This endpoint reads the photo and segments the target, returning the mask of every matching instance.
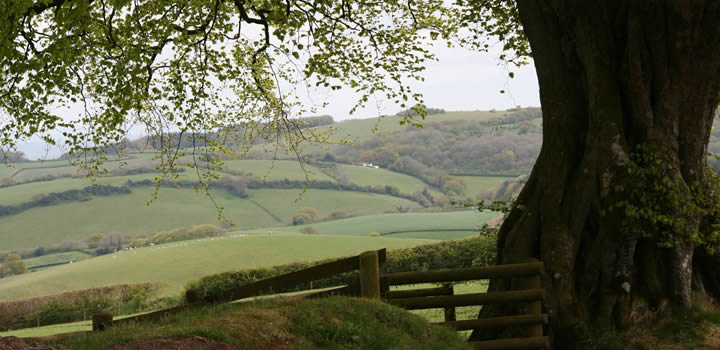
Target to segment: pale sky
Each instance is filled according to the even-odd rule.
[[[440,45],[434,51],[438,57],[438,61],[429,63],[424,74],[426,80],[412,85],[416,91],[422,93],[428,107],[441,108],[450,111],[464,111],[497,109],[501,110],[515,107],[519,105],[523,107],[540,106],[536,74],[532,64],[525,66],[520,69],[514,68],[515,78],[509,79],[508,70],[498,59],[499,51],[486,53],[472,52],[462,48],[448,48]],[[349,109],[356,100],[353,94],[344,89],[332,93],[329,97],[330,105],[318,113],[331,115],[336,120],[353,119],[375,117],[382,114],[395,114],[403,108],[390,104],[385,104],[379,108],[373,104],[352,115],[348,114]],[[504,94],[499,92],[505,90]]]
[[[447,111],[464,111],[497,109],[502,110],[519,106],[525,107],[540,106],[537,81],[534,67],[530,64],[519,69],[510,67],[515,74],[513,80],[508,77],[508,69],[498,59],[499,51],[484,53],[472,52],[462,48],[448,48],[439,44],[434,50],[439,61],[429,63],[424,73],[425,81],[412,83],[414,90],[424,95],[425,103],[428,107],[445,109]],[[350,116],[349,110],[358,99],[348,88],[331,92],[316,92],[311,101],[319,102],[326,98],[329,102],[328,106],[319,110],[315,115],[327,114],[333,116],[336,121],[349,119],[370,118],[385,114],[395,114],[403,108],[383,101],[369,103],[367,107]],[[49,148],[37,140],[19,145],[19,149],[31,159],[45,158],[50,160],[60,155],[60,149]],[[300,97],[309,104],[311,99],[307,97]]]

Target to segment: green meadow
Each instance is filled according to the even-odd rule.
[[[45,255],[33,258],[25,259],[24,262],[26,266],[29,270],[36,270],[36,266],[40,266],[52,264],[65,263],[71,261],[75,262],[93,257],[92,255],[79,251],[72,251],[66,252]]]
[[[362,215],[377,214],[396,211],[398,207],[409,208],[421,208],[418,203],[401,198],[385,195],[360,192],[326,190],[310,189],[303,193],[303,189],[292,189],[288,190],[278,189],[264,189],[260,190],[250,190],[249,198],[271,211],[278,217],[282,219],[283,224],[291,224],[293,216],[298,209],[305,207],[317,208],[320,218],[325,217],[337,210],[342,210],[352,215]],[[242,222],[235,222],[238,226],[243,227]]]
[[[274,232],[270,235],[254,235],[250,236],[234,234],[217,238],[178,242],[119,252],[27,274],[0,279],[0,300],[4,300],[61,293],[68,291],[122,283],[159,282],[164,284],[163,295],[173,295],[179,293],[187,282],[207,275],[230,270],[275,265],[301,261],[310,261],[325,258],[353,255],[365,251],[383,248],[402,248],[425,244],[428,240],[318,235],[280,234]]]
[[[59,243],[67,239],[81,239],[95,233],[119,232],[131,235],[138,232],[157,231],[198,224],[218,224],[218,210],[202,192],[196,193],[191,189],[161,188],[158,198],[148,205],[153,193],[153,187],[135,187],[132,193],[107,197],[98,196],[89,201],[65,203],[53,206],[33,208],[15,215],[0,218],[0,250],[37,247],[49,243]],[[354,214],[372,214],[395,211],[397,207],[420,207],[417,203],[397,197],[369,193],[314,189],[302,194],[302,189],[262,189],[249,191],[250,197],[246,199],[235,196],[225,191],[217,190],[212,192],[218,206],[224,208],[223,213],[240,229],[289,225],[296,210],[303,207],[314,207],[325,217],[335,210],[341,209]]]
[[[409,238],[418,238],[440,240],[462,238],[473,235],[486,223],[500,214],[493,212],[481,212],[474,210],[464,210],[464,211],[428,213],[424,212],[387,214],[353,217],[337,220],[308,224],[322,234],[361,236],[366,236],[371,232],[379,232],[386,237]],[[295,231],[301,229],[296,226],[275,228],[274,231]],[[463,230],[458,232],[454,230]]]
[[[412,176],[384,169],[378,169],[366,167],[349,165],[343,165],[341,166],[347,175],[350,182],[358,185],[383,186],[390,185],[395,186],[403,193],[412,194],[419,191],[422,192],[426,187],[432,195],[439,195],[441,192],[417,178]]]
[[[129,180],[134,181],[153,180],[158,174],[142,174],[119,176],[102,176],[98,177],[93,180],[84,177],[70,178],[60,178],[49,181],[41,181],[0,188],[0,195],[3,199],[3,204],[10,205],[14,205],[32,200],[34,196],[42,194],[48,194],[52,192],[61,192],[76,189],[82,189],[94,184],[101,185],[106,185],[121,186]],[[192,173],[183,172],[178,174],[180,180],[197,181],[197,175]],[[153,192],[147,191],[143,191],[149,196]]]
[[[505,181],[509,179],[513,179],[515,177],[495,176],[457,176],[461,179],[466,183],[467,187],[467,194],[472,197],[483,191],[489,191],[493,189],[497,186],[501,184]]]
[[[401,125],[398,122],[403,118],[396,116],[385,116],[378,118],[356,119],[337,122],[331,125],[335,132],[335,137],[340,138],[344,137],[350,140],[364,141],[370,138],[375,134],[371,131],[377,128],[377,131],[385,133],[389,132],[406,130],[415,126]],[[472,120],[479,121],[502,117],[502,112],[495,113],[488,111],[450,111],[445,113],[428,115],[424,120],[418,117],[412,119],[422,124],[436,122],[466,120]],[[323,126],[322,129],[327,129],[327,126]]]
[[[149,187],[134,188],[131,194],[117,195],[109,197],[96,197],[89,201],[65,203],[53,206],[33,208],[15,215],[0,218],[0,236],[4,238],[0,244],[0,250],[41,246],[50,242],[57,243],[67,239],[81,239],[93,233],[105,233],[115,231],[130,234],[142,231],[157,231],[196,224],[217,223],[217,211],[208,198],[189,189],[161,188],[158,199],[148,206],[147,202],[152,199],[153,188]],[[236,209],[226,214],[236,222],[249,222],[258,227],[276,224],[275,220],[262,209],[250,201],[218,191],[218,199],[223,205]]]
[[[223,169],[228,171],[248,173],[266,180],[282,180],[286,179],[303,181],[307,178],[315,180],[335,181],[333,178],[324,173],[319,169],[313,166],[306,164],[301,165],[297,160],[230,160],[224,162]]]

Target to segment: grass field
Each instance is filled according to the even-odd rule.
[[[201,193],[197,194],[191,189],[161,188],[159,198],[150,205],[146,205],[152,194],[152,187],[136,187],[131,194],[108,197],[97,197],[87,202],[73,202],[47,207],[34,208],[12,216],[0,218],[0,250],[37,247],[50,243],[59,243],[66,239],[81,239],[93,233],[104,233],[116,231],[131,235],[143,231],[155,231],[205,223],[216,224],[218,212],[210,200]],[[304,207],[315,207],[324,217],[337,208],[355,214],[369,214],[395,210],[398,206],[409,207],[419,207],[416,203],[400,198],[368,193],[312,189],[300,197],[301,190],[251,189],[249,199],[243,199],[220,190],[214,191],[217,203],[225,209],[224,214],[235,223],[237,230],[290,224],[297,209]],[[281,221],[276,220],[273,215],[277,216]]]
[[[342,121],[338,121],[331,125],[334,131],[334,135],[331,140],[339,140],[344,139],[350,141],[362,142],[372,138],[375,134],[374,129],[381,133],[407,130],[407,128],[413,128],[413,126],[402,125],[398,124],[401,118],[396,116],[387,116],[380,118],[372,118],[354,119]],[[424,121],[418,118],[414,119],[422,124],[434,122],[466,120],[485,120],[502,117],[505,112],[500,111],[495,113],[487,111],[464,111],[462,112],[450,112],[427,116]],[[327,145],[302,144],[303,152],[307,153],[333,151],[339,146],[335,144]],[[318,128],[322,130],[327,130],[330,126],[322,126]]]
[[[444,231],[441,230],[437,231],[414,231],[390,234],[391,235],[385,235],[385,237],[396,238],[415,238],[420,239],[443,240],[451,240],[464,238],[474,236],[479,233],[476,231]]]
[[[32,200],[33,196],[40,194],[47,194],[53,192],[61,192],[76,189],[81,189],[92,185],[93,183],[90,179],[82,177],[83,178],[60,178],[50,181],[45,181],[35,182],[0,188],[0,195],[4,205],[13,205]],[[151,180],[159,174],[148,173],[150,174],[142,174],[119,176],[102,176],[95,179],[94,183],[100,185],[106,185],[121,186],[129,180],[136,181]],[[178,174],[180,180],[197,181],[197,175],[190,172],[183,172]]]
[[[381,118],[378,122],[378,118],[358,119],[337,122],[331,125],[336,129],[335,136],[348,136],[349,139],[358,139],[358,141],[364,141],[370,138],[374,135],[371,131],[377,126],[380,132],[388,132],[405,130],[414,126],[399,125],[401,118],[396,116],[388,116]],[[474,111],[452,112],[430,115],[424,120],[418,118],[414,119],[422,124],[434,122],[465,120],[487,120],[493,118],[498,118],[502,116],[503,112]]]
[[[426,187],[432,195],[437,195],[442,193],[419,179],[415,177],[383,169],[377,169],[359,166],[346,165],[342,165],[342,168],[348,176],[350,182],[359,185],[381,186],[390,185],[397,186],[402,193],[412,194],[419,191],[422,192]]]
[[[25,181],[49,175],[57,176],[78,174],[80,169],[66,160],[55,161],[22,163],[17,163],[17,170],[23,170],[15,172],[13,179],[19,182]],[[119,159],[110,156],[108,160],[104,161],[102,167],[109,171],[116,169],[129,169],[153,167],[157,165],[158,161],[152,160],[152,153],[133,153]]]
[[[317,180],[336,181],[313,166],[305,164],[303,169],[297,160],[231,160],[225,162],[224,169],[235,171],[240,171],[244,173],[252,173],[252,175],[269,180],[281,180],[285,179],[305,181],[307,171],[307,176],[311,179]]]
[[[467,187],[467,193],[472,199],[479,193],[485,191],[490,191],[500,184],[509,179],[511,179],[514,177],[492,176],[458,176],[466,183]]]
[[[104,233],[115,231],[131,234],[141,231],[154,231],[205,223],[217,223],[217,210],[204,195],[196,193],[190,189],[180,189],[162,188],[158,199],[149,206],[145,205],[151,197],[152,187],[138,187],[131,194],[108,197],[97,197],[87,202],[71,202],[49,207],[34,208],[12,216],[0,218],[0,250],[37,247],[52,242],[61,242],[66,239],[81,239],[93,233]],[[249,200],[233,196],[223,191],[217,191],[218,202],[227,208],[226,215],[236,222],[242,224],[251,224],[255,227],[276,225],[278,223],[268,214]]]
[[[39,257],[26,259],[23,260],[28,270],[34,270],[34,266],[39,266],[67,262],[71,261],[76,262],[87,259],[92,257],[92,255],[79,251],[70,251],[72,252],[67,252],[45,255]]]
[[[316,223],[310,225],[322,234],[366,236],[371,232],[379,232],[383,234],[388,234],[387,237],[433,239],[437,240],[461,238],[476,234],[473,230],[477,230],[488,221],[499,214],[492,212],[480,212],[472,210],[465,211],[434,213],[408,213],[375,215],[354,217],[338,220]],[[273,229],[279,231],[294,231],[300,228],[291,226]],[[450,229],[462,229],[468,231],[462,232],[446,232]],[[437,232],[416,232],[421,230],[437,230]]]
[[[355,215],[363,215],[383,213],[389,211],[395,211],[398,206],[414,208],[421,207],[417,203],[401,198],[370,193],[311,189],[303,194],[301,189],[282,190],[278,189],[250,190],[250,198],[271,211],[277,216],[282,219],[284,224],[291,224],[293,216],[298,209],[305,207],[312,207],[317,209],[321,218],[328,216],[332,211],[342,210]],[[243,226],[241,222],[237,222],[238,226]]]
[[[244,236],[240,235],[173,243],[148,247],[107,255],[32,273],[0,279],[0,300],[4,300],[61,293],[68,291],[121,283],[160,282],[167,285],[161,293],[168,295],[179,293],[187,282],[211,274],[236,269],[275,265],[299,261],[310,261],[323,258],[352,255],[368,250],[409,247],[427,243],[427,240],[290,234],[274,234],[268,235]]]

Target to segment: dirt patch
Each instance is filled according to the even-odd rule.
[[[710,324],[707,329],[708,332],[705,339],[705,344],[697,349],[699,350],[720,350],[720,325],[714,324]]]
[[[36,342],[28,341],[27,342],[19,338],[15,337],[0,337],[0,350],[68,350],[67,348],[60,346],[47,346]]]
[[[196,336],[198,337],[184,338],[159,338],[139,340],[123,344],[116,345],[107,349],[108,350],[157,350],[161,349],[166,350],[240,350],[237,347],[221,343],[202,337]]]

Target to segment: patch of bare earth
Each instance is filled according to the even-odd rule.
[[[231,345],[220,343],[203,337],[195,336],[197,337],[183,338],[159,338],[138,340],[123,344],[116,345],[109,348],[107,350],[165,350],[240,350],[236,347]]]
[[[628,349],[637,350],[685,350],[690,349],[689,345],[666,340],[659,340],[656,336],[648,334],[634,334],[628,344]],[[706,333],[703,344],[691,348],[696,350],[720,350],[720,326],[706,323],[704,326],[707,333]]]
[[[705,344],[699,347],[698,346],[698,350],[720,350],[720,325],[712,324],[707,329],[708,333],[705,339]]]
[[[31,341],[25,341],[22,339],[15,337],[0,337],[0,350],[68,350],[67,348],[60,346],[51,346],[43,345],[39,343]]]

